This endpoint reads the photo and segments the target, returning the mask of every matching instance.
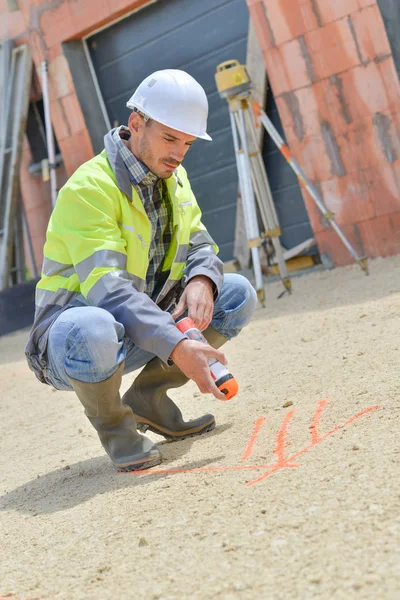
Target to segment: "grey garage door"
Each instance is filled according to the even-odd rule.
[[[101,92],[111,123],[126,123],[130,112],[125,106],[127,100],[141,81],[152,71],[167,68],[176,68],[185,70],[198,80],[206,90],[210,106],[209,129],[213,142],[198,141],[187,154],[184,165],[188,172],[193,189],[203,212],[203,221],[219,246],[221,259],[227,261],[233,258],[234,237],[238,183],[227,102],[220,99],[215,86],[214,76],[216,65],[233,57],[245,64],[249,21],[249,15],[245,0],[162,0],[148,6],[91,37],[87,41],[90,54]],[[265,148],[265,158],[272,161],[270,172],[278,200],[277,207],[282,219],[289,218],[289,228],[281,221],[285,246],[290,248],[308,237],[309,223],[307,232],[293,229],[293,211],[299,211],[293,202],[297,198],[300,211],[306,211],[296,182],[284,183],[291,174],[285,162],[279,164],[279,157]],[[303,214],[296,221],[304,222]],[[275,120],[280,118],[275,110]],[[286,191],[289,203],[286,207]]]
[[[151,5],[91,37],[87,41],[94,68],[111,123],[126,123],[129,115],[125,103],[139,83],[152,71],[167,68],[176,68],[185,70],[198,80],[206,90],[210,105],[209,130],[213,142],[198,141],[188,153],[184,165],[188,172],[194,192],[203,212],[203,220],[210,233],[219,244],[221,260],[233,259],[233,247],[237,191],[237,179],[227,103],[219,98],[214,79],[216,65],[233,57],[245,63],[249,20],[248,10],[245,0],[163,0]]]

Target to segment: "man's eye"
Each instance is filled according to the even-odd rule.
[[[165,139],[164,137],[165,141],[169,142],[173,142],[174,140],[166,138]]]

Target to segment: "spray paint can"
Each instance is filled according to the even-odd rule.
[[[225,400],[231,400],[238,392],[239,387],[235,378],[225,366],[214,358],[208,360],[211,374],[216,386],[225,396]],[[177,327],[188,339],[208,344],[207,340],[200,331],[196,327],[192,319],[185,317],[176,322]]]

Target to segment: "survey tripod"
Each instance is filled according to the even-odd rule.
[[[281,231],[268,180],[263,159],[258,146],[255,126],[256,118],[262,124],[299,179],[300,185],[306,188],[317,207],[362,269],[368,274],[367,256],[360,257],[336,222],[333,213],[326,207],[317,191],[293,156],[269,118],[257,103],[251,100],[251,83],[245,66],[240,64],[237,60],[231,60],[218,65],[215,77],[218,91],[221,97],[228,100],[231,124],[246,232],[251,253],[256,290],[260,303],[264,304],[265,297],[259,248],[263,247],[268,257],[274,256],[278,264],[281,280],[286,291],[291,292],[291,285],[279,238]],[[260,231],[257,206],[262,223],[263,231]]]

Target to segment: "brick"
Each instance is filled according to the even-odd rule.
[[[46,205],[42,204],[34,208],[27,210],[27,217],[29,220],[30,231],[32,238],[40,238],[44,239],[45,237],[48,221],[49,214],[48,216],[46,209]]]
[[[75,20],[77,29],[81,29],[82,23],[87,23],[94,24],[109,16],[112,12],[108,4],[108,0],[96,0],[96,3],[91,0],[81,0],[78,2],[69,2],[69,12],[73,20]]]
[[[66,170],[69,176],[84,162],[93,157],[93,149],[89,135],[86,129],[59,142],[60,149],[62,154]]]
[[[322,220],[322,215],[306,188],[303,186],[301,186],[302,195],[307,212],[310,222],[310,224],[314,234],[325,229]],[[317,188],[319,192],[319,185],[317,184]]]
[[[86,126],[84,118],[81,107],[78,101],[76,94],[75,93],[64,97],[60,100],[64,110],[65,117],[69,125],[69,129],[72,134],[78,133],[79,131],[84,130]]]
[[[318,13],[315,10],[313,5],[312,0],[297,0],[300,7],[302,18],[304,25],[304,32],[311,31],[318,28],[320,26],[319,17]],[[290,4],[293,6],[293,3]]]
[[[377,113],[373,116],[374,138],[375,146],[380,164],[379,169],[393,164],[400,159],[400,115],[399,111],[395,113]]]
[[[358,224],[359,229],[366,253],[369,257],[374,258],[380,256],[390,256],[400,253],[400,239],[398,227],[398,220],[397,213],[394,215],[384,215]]]
[[[311,80],[307,68],[306,62],[303,56],[299,40],[295,39],[282,45],[279,49],[281,54],[283,63],[286,67],[286,71],[288,78],[291,90],[295,90],[307,86],[311,84]]]
[[[391,56],[386,59],[378,63],[377,66],[382,78],[382,83],[385,89],[389,108],[393,108],[394,106],[398,106],[400,102],[400,84],[399,79],[394,62],[392,56]]]
[[[48,49],[48,61],[51,62],[63,54],[61,44],[57,44]]]
[[[334,213],[335,219],[340,226],[353,222],[360,222],[367,219],[373,218],[375,215],[374,205],[370,197],[368,183],[363,171],[359,172],[339,178],[336,178],[321,182],[324,204]]]
[[[340,227],[344,227],[350,223],[355,222],[359,222],[375,217],[375,208],[369,193],[367,178],[362,171],[340,178],[336,177],[323,181],[318,185],[321,197],[325,205],[334,215],[336,221]],[[327,221],[319,210],[310,208],[310,203],[314,203],[310,197],[306,200],[312,228],[316,234],[327,230]],[[306,197],[307,192],[303,193]]]
[[[71,134],[71,132],[61,100],[54,100],[56,101],[51,101],[50,106],[52,122],[56,137],[58,142],[69,137]]]
[[[0,7],[0,39],[12,39],[19,35],[24,31],[26,27],[22,11],[8,12],[7,7],[3,5],[3,8]]]
[[[315,72],[318,79],[322,79],[347,70],[360,64],[357,48],[348,23],[346,19],[327,25],[315,31],[307,33],[304,37],[313,60]]]
[[[318,106],[313,92],[313,88],[311,87],[287,93],[275,98],[278,109],[285,132],[287,138],[290,143],[318,134],[320,131],[320,123]]]
[[[39,24],[47,47],[49,48],[63,41],[76,35],[76,25],[71,16],[69,2],[62,2],[60,5],[46,9],[43,13],[40,14]]]
[[[64,55],[60,55],[50,62],[48,68],[48,75],[50,94],[53,99],[58,99],[75,92],[75,90],[72,78],[67,60]]]
[[[309,137],[318,134],[320,131],[320,111],[315,93],[314,85],[296,91],[295,94],[298,101],[300,114],[302,119],[305,135]]]
[[[400,241],[400,212],[395,212],[397,213],[393,213],[389,216],[389,220],[390,224],[393,234],[394,239],[398,241]],[[400,249],[395,253],[400,253]]]
[[[277,46],[294,38],[295,36],[290,27],[287,21],[288,17],[288,14],[285,6],[281,6],[281,2],[278,0],[264,0],[264,17],[268,24],[273,36],[274,41]],[[293,7],[298,15],[298,7]],[[282,1],[285,5],[285,0]]]
[[[118,14],[128,12],[134,10],[136,10],[142,6],[149,4],[150,0],[113,0],[109,2],[110,6],[110,10],[112,11],[112,18],[115,18],[115,15]],[[92,2],[92,0],[85,0],[88,2]]]
[[[326,24],[336,21],[358,10],[359,8],[358,0],[316,0],[317,5],[319,14],[323,23]]]
[[[377,5],[373,5],[353,14],[351,17],[356,37],[363,60],[372,60],[377,57],[391,54],[391,50],[382,19],[380,11]]]
[[[305,138],[301,145],[302,148],[301,153],[296,152],[295,157],[301,165],[309,179],[317,182],[329,179],[332,177],[331,164],[327,154],[325,145],[321,134]]]
[[[354,122],[345,134],[337,137],[337,142],[339,146],[342,161],[347,173],[354,173],[372,167],[376,168],[380,165],[382,158],[380,151],[376,144],[376,139],[372,114],[367,118]]]
[[[364,172],[364,175],[368,184],[368,190],[372,205],[374,206],[374,211],[376,216],[388,215],[400,211],[400,169],[393,165],[383,165],[378,169],[369,169]]]
[[[275,100],[281,121],[283,127],[286,132],[286,128],[293,128],[293,119],[292,114],[288,107],[288,105],[283,96],[275,96]]]
[[[350,111],[355,119],[363,118],[375,112],[383,112],[389,110],[389,101],[386,90],[379,67],[376,63],[371,63],[363,67],[357,67],[347,73],[343,74],[344,94],[347,99]]]
[[[319,250],[321,254],[326,254],[331,260],[335,267],[341,267],[354,264],[354,259],[350,253],[334,231],[330,230],[325,230],[317,233],[316,236]],[[356,231],[352,223],[351,225],[346,225],[341,227],[342,231],[355,249],[360,255],[363,254]]]
[[[266,65],[269,79],[275,96],[279,96],[281,94],[290,90],[291,86],[286,66],[283,60],[280,50],[277,48],[272,48],[267,51],[263,51],[264,60]]]
[[[43,51],[43,43],[42,38],[38,30],[34,30],[29,32],[29,45],[34,63],[39,77],[40,77],[40,64],[42,60],[46,58]]]
[[[260,47],[262,51],[267,50],[272,47],[273,43],[268,29],[263,7],[260,0],[249,8],[250,14]]]
[[[377,1],[378,0],[358,0],[358,4],[360,9],[361,9],[365,8],[369,6],[376,5]]]
[[[343,74],[319,81],[313,87],[319,109],[320,120],[329,122],[336,137],[346,133],[350,124],[354,119],[351,109],[351,88],[349,91],[343,77],[348,73]]]
[[[294,2],[291,0],[264,0],[265,14],[274,37],[277,46],[318,27],[318,22],[317,17],[312,8],[311,0],[301,0]]]

